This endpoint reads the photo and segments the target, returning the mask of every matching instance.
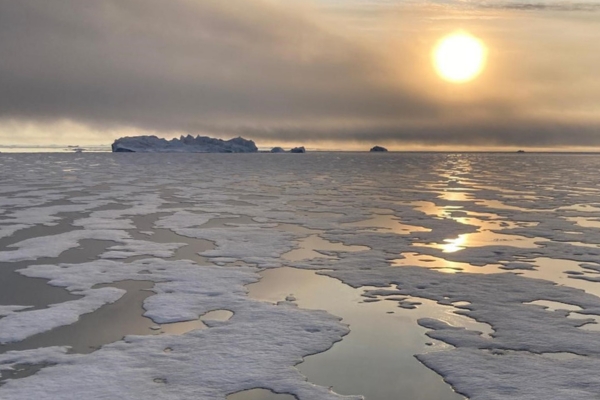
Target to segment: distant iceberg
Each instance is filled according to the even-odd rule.
[[[182,136],[178,139],[168,140],[154,136],[144,136],[126,137],[118,139],[112,144],[112,152],[130,152],[153,153],[157,152],[206,153],[250,153],[257,152],[258,149],[253,141],[239,137],[228,140],[219,139],[202,136],[194,137],[190,135],[186,136]]]

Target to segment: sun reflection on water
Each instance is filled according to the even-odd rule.
[[[465,235],[460,235],[456,238],[452,239],[444,239],[445,244],[442,244],[442,251],[446,253],[452,253],[461,250],[465,249],[468,242],[468,234],[463,234]]]

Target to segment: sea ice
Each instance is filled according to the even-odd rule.
[[[274,157],[264,154],[230,156],[177,154],[141,154],[131,158],[112,154],[54,155],[19,155],[0,158],[5,178],[0,184],[0,235],[13,244],[0,251],[0,263],[36,261],[19,272],[31,278],[42,278],[83,297],[37,310],[11,304],[0,306],[0,337],[3,342],[18,340],[74,321],[123,295],[119,289],[93,287],[123,280],[154,281],[153,295],[144,300],[144,314],[158,324],[193,321],[213,310],[229,310],[235,314],[227,321],[212,321],[209,328],[178,335],[130,336],[87,355],[67,354],[65,348],[45,348],[0,354],[0,370],[24,364],[45,364],[36,375],[7,381],[0,389],[1,399],[191,398],[224,399],[228,394],[259,387],[296,395],[301,400],[341,398],[326,388],[308,383],[293,367],[306,356],[328,349],[349,331],[337,318],[324,312],[302,310],[287,302],[268,304],[248,299],[244,285],[257,281],[260,270],[288,266],[319,271],[354,287],[375,286],[402,301],[460,305],[458,312],[491,328],[489,336],[445,324],[441,319],[423,318],[418,322],[430,336],[455,348],[418,355],[419,360],[442,376],[454,389],[474,399],[492,400],[555,398],[589,400],[600,392],[599,379],[593,373],[600,365],[599,332],[583,329],[600,315],[600,298],[591,291],[576,289],[582,283],[594,287],[600,267],[600,233],[595,226],[582,226],[578,218],[597,219],[597,209],[581,205],[598,204],[597,173],[600,163],[595,157],[531,155],[526,158],[509,155],[413,154],[386,155],[385,160],[365,154],[324,154],[316,152],[300,157]],[[173,234],[213,242],[214,248],[201,250],[202,262],[164,260],[188,242],[159,243],[158,234],[141,237],[132,232],[169,229]],[[104,241],[110,248],[97,259],[75,264],[61,262],[61,254],[89,239]],[[337,247],[320,251],[325,257],[286,261],[281,256],[305,243],[313,234]],[[79,213],[70,232],[10,241],[36,227],[63,224],[67,214]],[[402,255],[413,254],[470,268],[450,275],[427,267],[414,256],[395,266]],[[550,311],[530,302],[551,301],[580,307],[574,319],[565,311]],[[542,259],[554,259],[565,279],[557,286]],[[384,210],[391,226],[373,218],[373,209]],[[137,226],[144,217],[153,218],[153,226]],[[574,354],[571,359],[550,358],[547,354]],[[505,268],[503,273],[476,274],[478,267],[484,272]],[[442,251],[453,240],[456,252]],[[535,246],[515,246],[524,238]],[[393,229],[400,226],[416,226],[416,230]],[[228,218],[226,225],[215,220]]]

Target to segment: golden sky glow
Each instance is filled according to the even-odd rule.
[[[190,133],[225,138],[240,136],[254,140],[260,146],[299,146],[324,149],[366,150],[378,143],[391,150],[600,149],[600,23],[600,2],[593,0],[522,3],[515,0],[453,0],[417,2],[410,0],[298,0],[158,1],[125,0],[102,2],[24,0],[9,2],[3,7],[0,28],[0,53],[11,55],[0,60],[0,144],[109,144],[119,136],[154,135],[169,138]]]

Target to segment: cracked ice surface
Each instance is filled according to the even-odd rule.
[[[49,365],[30,377],[6,381],[0,389],[1,399],[197,398],[222,400],[229,394],[258,387],[295,395],[301,400],[342,398],[326,388],[306,382],[294,367],[305,356],[326,350],[347,333],[349,328],[325,312],[299,309],[286,301],[275,305],[248,299],[244,285],[257,281],[261,269],[286,266],[316,270],[356,287],[394,287],[393,294],[431,300],[443,305],[461,304],[459,313],[493,328],[489,336],[427,317],[418,320],[431,337],[453,345],[452,349],[418,355],[419,360],[445,378],[456,390],[472,399],[594,398],[600,391],[600,377],[591,372],[600,368],[599,332],[581,328],[595,323],[600,312],[600,231],[594,223],[600,215],[599,157],[570,155],[394,154],[308,154],[300,158],[266,155],[91,154],[74,155],[1,155],[0,239],[9,239],[21,231],[60,224],[66,215],[81,214],[69,232],[25,239],[0,249],[0,268],[13,263],[37,261],[18,271],[27,277],[47,279],[50,285],[62,287],[81,298],[35,310],[12,304],[0,304],[0,343],[15,342],[76,320],[80,316],[119,299],[123,292],[114,288],[94,289],[96,285],[128,280],[155,281],[154,294],[144,301],[145,315],[158,324],[192,321],[213,310],[230,310],[234,316],[225,321],[210,321],[209,328],[178,335],[129,336],[89,354],[71,354],[62,346],[0,353],[0,371],[28,363]],[[170,259],[185,242],[161,243],[132,233],[136,220],[155,217],[154,229],[169,229],[180,236],[213,242],[214,248],[200,252],[206,263]],[[99,258],[76,264],[62,263],[60,255],[87,240],[105,241],[111,245]],[[535,304],[541,301],[577,306],[577,318],[569,318],[569,310],[550,310]],[[569,359],[541,356],[562,353],[575,355]],[[303,246],[315,246],[302,256]]]

